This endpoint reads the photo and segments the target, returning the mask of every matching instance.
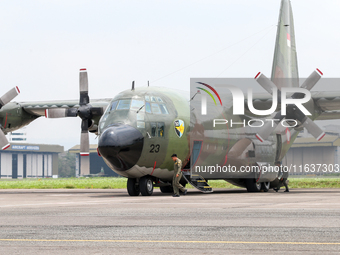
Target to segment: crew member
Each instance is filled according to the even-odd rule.
[[[179,190],[185,195],[187,194],[187,190],[180,184],[180,181],[182,177],[182,161],[178,158],[176,154],[173,154],[171,157],[174,162],[174,170],[173,181],[172,181],[174,193],[173,197],[180,197]]]
[[[278,189],[279,191],[281,185],[283,184],[285,187],[285,192],[289,192],[288,183],[289,183],[288,178],[289,173],[288,172],[287,170],[281,170],[281,172],[278,178],[279,178],[279,183],[277,187],[273,189],[277,192],[278,192]],[[275,165],[280,167],[283,164],[280,162],[276,162],[276,164]]]

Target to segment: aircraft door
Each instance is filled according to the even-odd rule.
[[[201,152],[202,144],[204,142],[200,141],[194,141],[192,153],[191,158],[192,165],[191,168],[194,167],[198,160],[199,156]]]

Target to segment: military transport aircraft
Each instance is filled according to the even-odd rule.
[[[145,196],[153,195],[153,187],[158,186],[165,193],[172,191],[171,182],[173,175],[173,162],[170,156],[175,153],[183,160],[184,172],[183,183],[189,182],[203,192],[211,192],[211,188],[200,175],[190,174],[190,167],[198,160],[202,160],[212,154],[217,163],[226,159],[238,167],[259,162],[273,164],[281,161],[303,127],[319,140],[325,135],[322,131],[312,120],[336,119],[340,118],[340,91],[332,92],[312,92],[312,98],[304,105],[312,114],[311,119],[289,104],[286,109],[290,119],[294,119],[299,123],[298,127],[290,127],[284,130],[276,128],[278,121],[273,126],[267,125],[261,128],[252,128],[245,133],[239,133],[235,136],[228,136],[222,131],[217,139],[200,130],[200,124],[192,119],[189,101],[190,97],[168,88],[154,87],[134,88],[121,92],[112,99],[89,100],[88,91],[88,79],[86,69],[80,69],[80,101],[29,102],[15,103],[10,101],[20,92],[16,87],[1,98],[0,103],[2,107],[0,111],[2,130],[5,133],[21,128],[41,116],[49,118],[78,117],[82,118],[81,131],[81,175],[89,175],[89,132],[98,134],[98,153],[112,170],[120,175],[128,178],[127,187],[129,195],[134,196],[141,194]],[[299,87],[297,59],[293,18],[290,0],[282,0],[276,42],[271,80],[259,73],[256,77],[257,82],[271,94],[254,96],[253,101],[259,103],[263,102],[263,109],[268,109],[271,105],[272,88]],[[241,176],[233,179],[226,173],[213,176],[209,179],[223,179],[251,191],[267,190],[279,186],[278,176],[265,176],[260,178]],[[316,70],[300,87],[310,90],[322,76],[322,71]],[[0,148],[5,149],[10,145],[1,131],[0,136]],[[278,108],[273,116],[282,121],[281,110]],[[202,134],[199,142],[189,138],[198,133]],[[230,109],[226,109],[224,115],[230,114]],[[248,118],[246,112],[240,119]],[[282,78],[289,78],[287,82],[282,82]],[[298,97],[302,96],[298,93],[291,97]],[[202,146],[204,144],[215,146]],[[234,132],[230,128],[229,133]],[[228,141],[228,147],[224,146]]]

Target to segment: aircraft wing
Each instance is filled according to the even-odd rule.
[[[313,91],[311,92],[314,102],[318,109],[320,109],[321,113],[315,120],[325,120],[340,119],[340,91],[329,91],[323,92]],[[269,109],[272,105],[272,99],[270,95],[264,93],[262,94],[255,94],[253,100],[253,104],[256,109],[260,110],[264,110]],[[249,112],[247,102],[245,102],[245,107]],[[280,110],[280,105],[278,105],[277,110]]]
[[[266,110],[271,108],[273,102],[272,101],[272,96],[267,93],[255,93],[253,97],[253,106],[258,110]],[[248,113],[248,114],[252,115],[251,114],[248,108],[248,101],[246,98],[245,103],[245,108]],[[280,108],[280,105],[278,105],[277,110],[281,109]]]
[[[312,96],[314,100],[315,103],[322,112],[319,117],[318,116],[316,120],[323,120],[340,119],[340,92],[338,91],[329,91],[325,92],[312,92]]]
[[[60,108],[78,108],[79,106],[79,100],[69,100],[59,101],[55,100],[57,101],[50,101],[28,102],[21,102],[19,103],[24,110],[30,114],[38,116],[45,116],[45,110],[47,109]],[[90,100],[90,104],[94,107],[102,107],[104,111],[109,103],[110,103],[111,99],[107,98],[108,99],[94,99]]]

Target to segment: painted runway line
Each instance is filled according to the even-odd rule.
[[[186,243],[190,244],[194,243],[211,244],[269,244],[288,245],[286,244],[295,245],[340,245],[340,243],[336,243],[308,242],[267,242],[245,241],[211,241],[179,240],[125,240],[79,240],[45,239],[0,239],[0,241],[9,242],[90,242],[97,243],[95,242],[102,243]]]

